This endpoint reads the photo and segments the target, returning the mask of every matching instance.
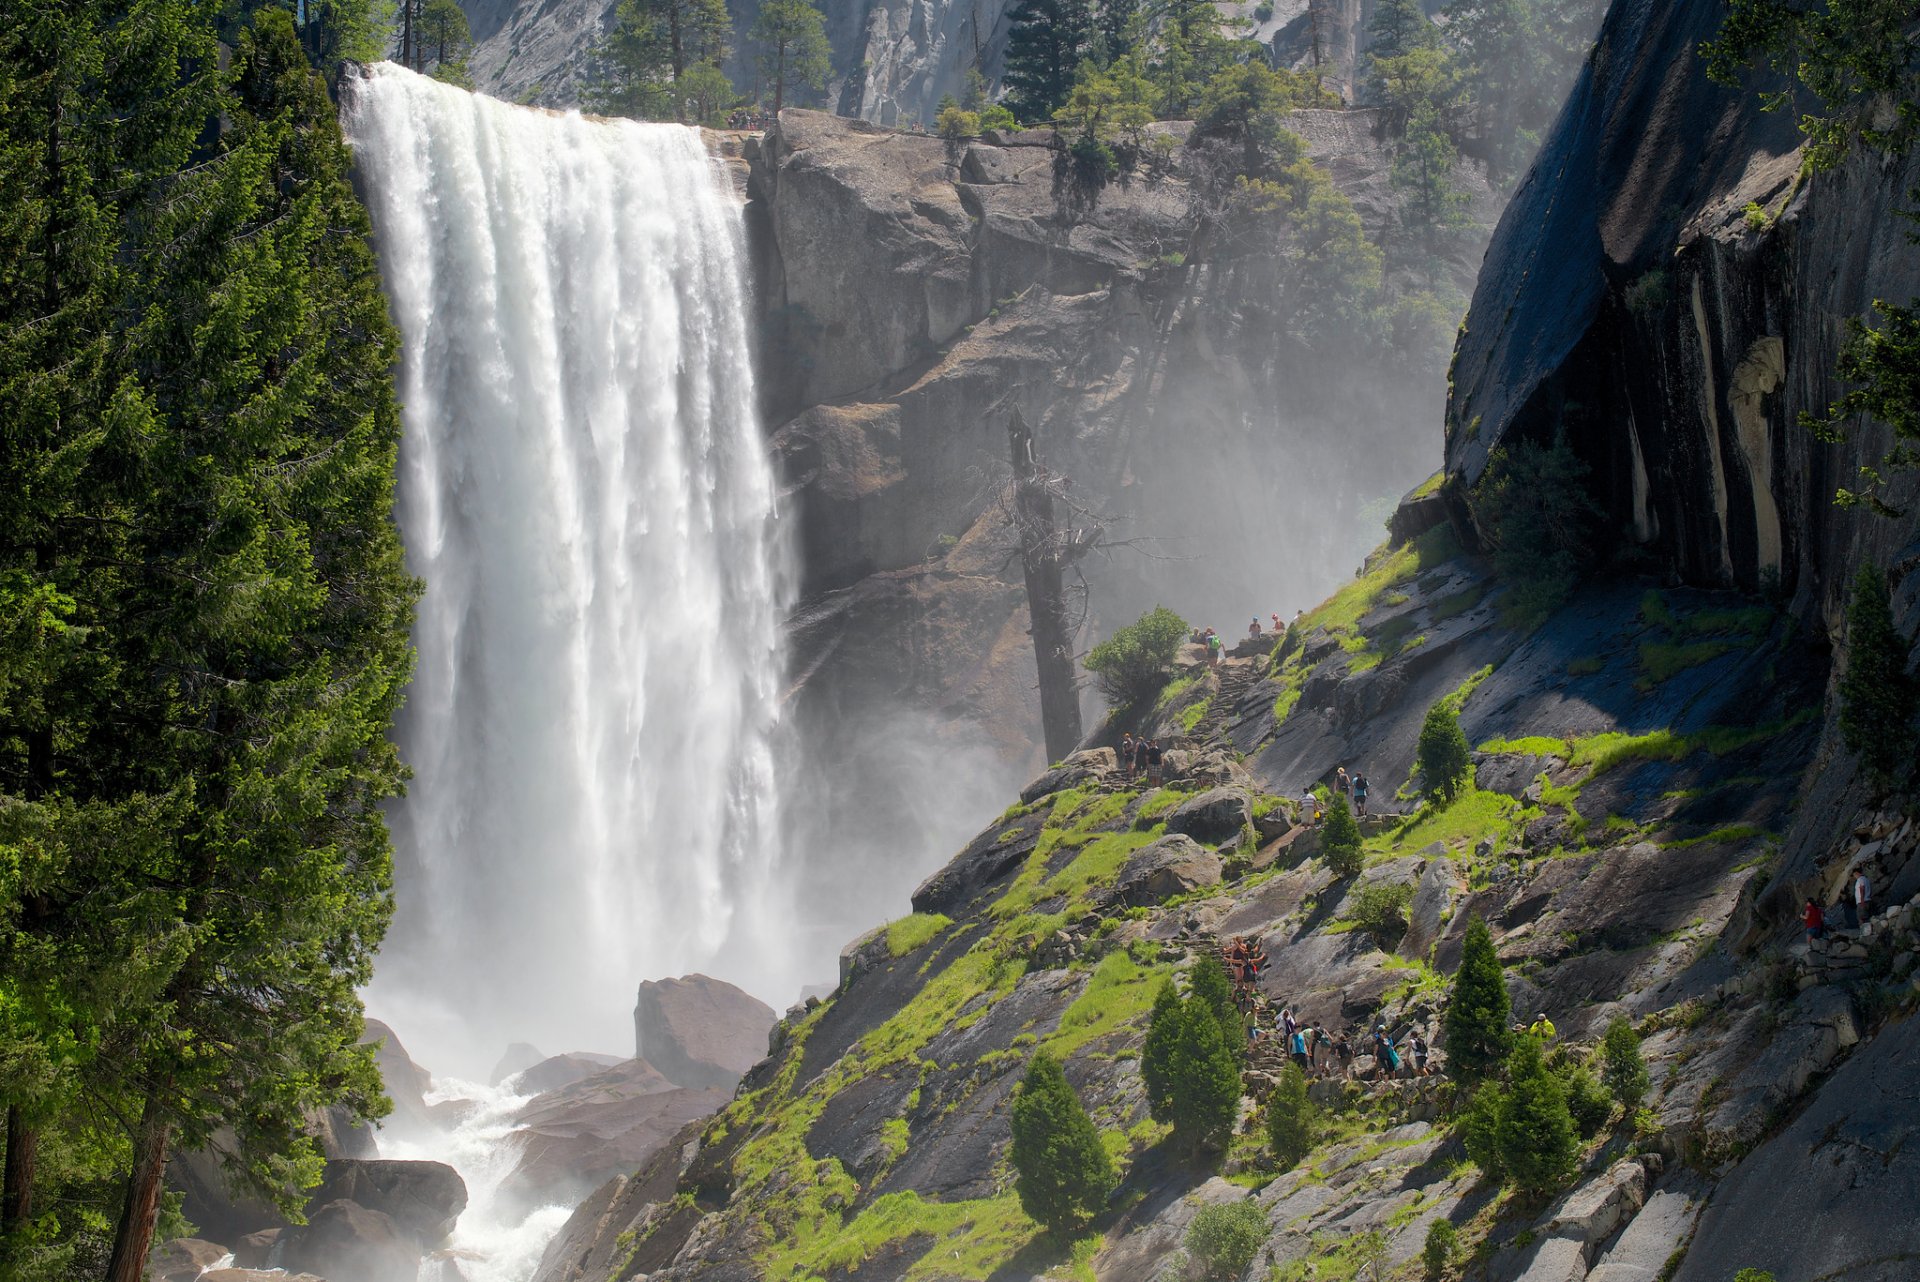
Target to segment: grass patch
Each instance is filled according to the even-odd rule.
[[[1646,691],[1689,669],[1702,665],[1727,654],[1735,647],[1729,642],[1708,640],[1680,644],[1665,642],[1647,642],[1639,646],[1639,665],[1641,676],[1635,687]]]
[[[1183,709],[1179,715],[1179,722],[1185,732],[1192,733],[1206,717],[1211,708],[1211,697],[1197,701]]]
[[[1587,656],[1570,661],[1567,670],[1570,676],[1580,677],[1594,675],[1602,671],[1605,666],[1605,661],[1597,656]]]
[[[1490,740],[1480,745],[1478,750],[1483,753],[1540,756],[1570,757],[1572,749],[1567,740],[1541,736],[1529,736],[1520,738]]]
[[[1484,791],[1469,785],[1444,807],[1425,806],[1403,826],[1367,840],[1365,847],[1370,857],[1385,858],[1421,849],[1437,841],[1449,845],[1490,837],[1497,848],[1515,841],[1527,822],[1538,815],[1538,811],[1500,792]]]
[[[915,913],[891,922],[887,928],[887,942],[890,955],[897,960],[917,950],[953,924],[951,919],[942,914]]]
[[[1436,601],[1431,610],[1431,616],[1434,622],[1443,622],[1463,614],[1479,605],[1485,598],[1490,590],[1490,584],[1483,582],[1453,594]]]
[[[1167,971],[1163,967],[1141,965],[1126,951],[1109,952],[1095,967],[1085,988],[1062,1015],[1054,1032],[1046,1040],[1041,1048],[1063,1061],[1088,1043],[1145,1019],[1150,1011],[1157,982]]]

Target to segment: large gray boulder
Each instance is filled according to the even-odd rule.
[[[449,1165],[433,1161],[343,1159],[328,1162],[321,1187],[312,1196],[314,1206],[344,1200],[386,1216],[423,1248],[437,1245],[449,1235],[468,1203],[468,1191],[461,1175]]]
[[[152,1251],[147,1271],[148,1282],[196,1282],[203,1272],[227,1258],[229,1253],[225,1247],[213,1242],[195,1238],[176,1238],[160,1244]]]
[[[537,1095],[565,1087],[623,1062],[620,1056],[588,1052],[574,1052],[549,1057],[509,1076],[506,1080],[515,1092],[524,1095]]]
[[[1219,856],[1185,835],[1170,834],[1135,852],[1126,862],[1110,893],[1115,902],[1129,906],[1149,906],[1190,891],[1219,884],[1222,879],[1222,865]]]
[[[325,1204],[310,1214],[308,1224],[288,1234],[280,1264],[290,1272],[310,1272],[346,1282],[416,1282],[423,1252],[417,1240],[386,1215],[343,1199]]]
[[[641,983],[634,1012],[635,1057],[645,1059],[673,1084],[694,1089],[731,1088],[745,1072],[763,1057],[776,1016],[769,1006],[733,985],[698,973],[676,978]]]
[[[1252,822],[1251,798],[1244,789],[1221,787],[1201,793],[1178,806],[1166,820],[1168,834],[1185,834],[1202,843],[1216,845],[1237,839],[1243,828]]]

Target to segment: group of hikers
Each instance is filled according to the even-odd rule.
[[[1144,736],[1136,737],[1129,732],[1123,735],[1119,750],[1119,760],[1125,779],[1129,782],[1144,775],[1146,783],[1157,786],[1164,781],[1164,748],[1158,741]]]
[[[764,131],[770,128],[774,122],[772,113],[762,108],[752,107],[740,107],[729,114],[727,129],[738,131]]]
[[[1377,1023],[1371,1031],[1359,1032],[1306,1025],[1297,1019],[1291,1007],[1279,1008],[1257,988],[1257,980],[1270,964],[1260,942],[1240,935],[1222,947],[1221,956],[1233,986],[1234,1003],[1241,1016],[1250,1049],[1277,1040],[1290,1060],[1309,1077],[1355,1077],[1357,1058],[1371,1054],[1370,1080],[1429,1076],[1435,1071],[1429,1045],[1418,1028],[1408,1032],[1403,1041],[1397,1042],[1384,1023]]]
[[[1350,775],[1345,766],[1336,769],[1331,790],[1347,800],[1352,811],[1357,816],[1366,816],[1370,784],[1363,773],[1356,772]],[[1309,790],[1301,795],[1301,822],[1310,827],[1318,824],[1324,816],[1323,805],[1315,792]]]
[[[1225,644],[1223,639],[1214,628],[1209,626],[1202,628],[1195,628],[1189,637],[1193,643],[1201,646],[1206,650],[1209,666],[1218,667],[1224,658]]]
[[[1872,917],[1872,883],[1863,867],[1857,871],[1851,886],[1852,928],[1857,929],[1865,925]],[[1825,939],[1827,930],[1826,912],[1814,898],[1807,897],[1802,912],[1802,919],[1808,941]]]

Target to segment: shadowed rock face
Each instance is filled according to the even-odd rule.
[[[732,985],[700,974],[640,984],[634,1016],[637,1056],[645,1059],[673,1084],[693,1088],[731,1088],[748,1069],[765,1055],[768,1033],[776,1019],[770,1007]]]

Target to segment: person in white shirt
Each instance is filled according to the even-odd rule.
[[[1871,885],[1868,877],[1864,870],[1860,870],[1854,881],[1853,890],[1856,912],[1856,921],[1863,926],[1870,917]]]

